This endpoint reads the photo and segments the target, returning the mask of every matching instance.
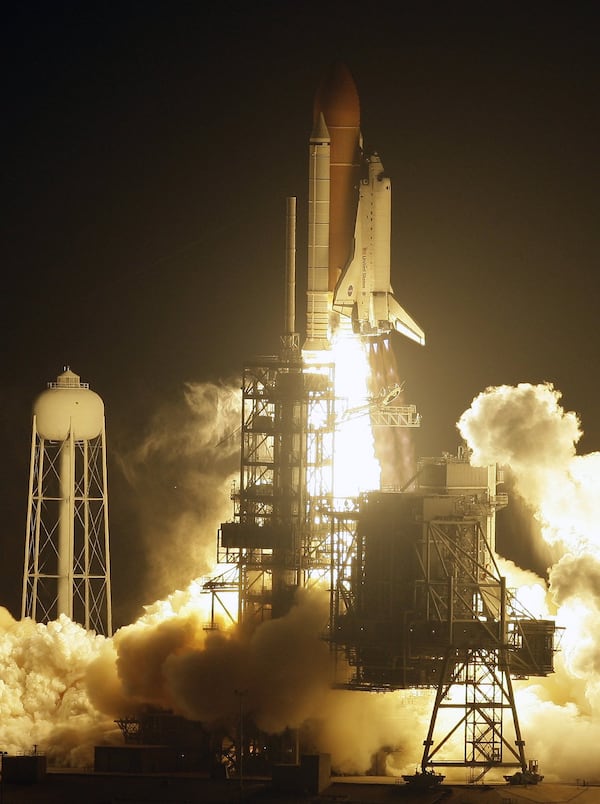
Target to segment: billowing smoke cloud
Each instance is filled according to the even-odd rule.
[[[600,561],[600,454],[576,455],[576,446],[583,432],[576,413],[565,411],[560,404],[561,394],[549,383],[535,385],[523,383],[515,387],[503,386],[488,389],[477,397],[458,422],[458,429],[472,451],[472,462],[477,465],[496,463],[510,467],[518,492],[527,503],[539,524],[542,537],[551,548],[552,564],[549,568],[549,594],[561,638],[553,675],[534,684],[518,684],[518,706],[530,749],[556,778],[598,777],[600,773],[595,747],[600,739]],[[561,735],[559,744],[552,745],[551,734]]]
[[[162,707],[208,725],[238,720],[241,694],[246,713],[264,732],[277,734],[288,728],[299,728],[318,750],[331,752],[334,764],[350,772],[365,771],[382,743],[399,747],[397,714],[404,710],[396,697],[392,717],[383,715],[384,697],[332,691],[332,656],[322,636],[328,617],[328,593],[302,590],[287,616],[266,622],[250,633],[234,626],[222,611],[220,631],[204,628],[211,617],[209,595],[202,593],[201,579],[189,582],[189,569],[212,571],[217,524],[230,516],[230,481],[237,477],[240,392],[236,387],[210,384],[185,386],[183,398],[163,408],[154,418],[147,438],[119,460],[140,503],[147,550],[155,561],[162,556],[169,575],[160,579],[181,589],[147,607],[139,620],[118,630],[111,640],[91,634],[65,617],[47,625],[14,621],[7,611],[0,609],[0,658],[2,718],[0,725],[0,745],[12,754],[37,749],[48,754],[50,764],[92,765],[94,744],[123,742],[114,719],[138,714],[149,706]]]
[[[319,716],[306,724],[306,730],[316,749],[331,754],[333,765],[337,772],[349,774],[363,774],[370,769],[380,775],[399,775],[413,772],[421,757],[423,737],[427,732],[433,699],[428,691],[402,691],[383,693],[342,690],[330,690]]]
[[[172,616],[166,617],[163,603],[151,608],[137,623],[120,630],[114,639],[113,679],[106,675],[105,657],[100,658],[98,668],[89,668],[99,679],[104,677],[117,695],[115,703],[107,710],[114,714],[128,700],[127,708],[132,711],[141,704],[152,703],[209,725],[238,721],[241,694],[245,713],[265,732],[276,735],[288,728],[304,728],[319,749],[331,752],[339,766],[356,771],[367,769],[378,746],[398,738],[398,723],[382,716],[385,696],[354,695],[330,689],[333,678],[332,657],[322,635],[328,616],[328,594],[324,591],[298,590],[296,603],[286,616],[265,622],[253,631],[235,628],[207,632],[203,630],[206,615],[194,593],[169,601]]]
[[[285,617],[263,623],[253,631],[233,627],[205,631],[210,601],[197,582],[150,606],[138,621],[119,630],[111,640],[96,636],[64,617],[47,625],[14,621],[7,611],[0,609],[0,670],[3,680],[0,699],[4,716],[0,724],[0,743],[9,753],[36,750],[46,752],[52,765],[91,766],[94,744],[123,744],[115,719],[138,714],[149,706],[160,707],[211,726],[238,723],[241,695],[245,713],[265,733],[278,734],[289,728],[300,728],[304,742],[330,754],[336,768],[350,774],[370,769],[375,754],[383,745],[395,751],[388,770],[395,773],[413,765],[431,704],[430,698],[409,693],[386,695],[347,692],[332,689],[333,672],[331,651],[321,637],[328,618],[328,594],[324,591],[299,590],[296,602]],[[379,772],[385,772],[385,758]]]
[[[562,394],[549,383],[537,385],[522,383],[515,387],[505,386],[490,388],[476,397],[469,408],[459,419],[458,428],[472,450],[472,464],[482,466],[496,462],[502,465],[509,465],[517,472],[523,472],[523,481],[531,472],[562,465],[575,455],[575,447],[582,434],[577,416],[573,412],[565,413],[559,402]]]
[[[400,773],[403,764],[411,770],[430,714],[431,698],[426,694],[402,693],[384,695],[332,690],[333,673],[332,656],[322,636],[328,617],[329,594],[323,590],[298,590],[295,605],[281,618],[266,621],[250,632],[236,627],[205,632],[208,600],[199,595],[199,586],[193,583],[188,590],[148,607],[146,614],[137,622],[120,630],[109,645],[87,669],[91,697],[99,709],[112,716],[134,713],[147,704],[163,707],[209,726],[238,722],[241,695],[245,714],[265,733],[278,734],[289,728],[300,728],[304,743],[331,754],[335,768],[348,773],[364,772],[372,766],[374,755],[383,745],[395,750],[391,771]],[[418,719],[421,729],[414,727]]]
[[[204,630],[208,615],[201,600],[197,600],[191,586],[188,595],[183,595],[179,601],[170,600],[171,610],[167,615],[163,606],[150,607],[146,615],[133,625],[122,628],[113,639],[114,659],[109,687],[117,694],[114,704],[102,685],[95,700],[116,716],[126,700],[129,711],[149,703],[169,709],[190,719],[212,724],[222,720],[236,719],[240,707],[239,694],[243,692],[245,709],[260,728],[270,733],[278,733],[289,727],[297,727],[316,710],[331,681],[329,650],[319,636],[327,622],[328,602],[327,593],[310,593],[300,589],[296,605],[282,618],[265,622],[252,632],[236,627],[219,630]],[[99,660],[104,672],[91,671],[98,679],[107,673],[106,657]]]
[[[198,575],[208,573],[214,566],[216,559],[215,541],[218,525],[232,517],[231,486],[239,471],[239,424],[241,416],[241,391],[238,383],[185,383],[181,397],[164,404],[154,415],[145,438],[129,452],[119,455],[119,463],[131,488],[131,497],[137,501],[141,532],[144,542],[137,551],[150,556],[146,581],[146,599],[156,595],[165,596],[172,590],[187,585],[191,578],[190,567]]]
[[[517,490],[527,502],[541,525],[543,536],[548,544],[556,545],[561,554],[565,550],[596,550],[600,545],[600,454],[576,455],[576,446],[582,434],[580,423],[576,413],[565,412],[560,403],[561,394],[549,383],[533,385],[523,383],[515,387],[503,386],[489,389],[476,397],[471,406],[459,419],[458,428],[472,450],[472,464],[483,465],[494,462],[509,466],[515,478]]]
[[[335,769],[356,774],[373,767],[396,775],[413,771],[419,760],[432,706],[431,691],[374,694],[332,690],[331,653],[321,637],[328,613],[326,592],[301,590],[287,616],[264,623],[251,632],[233,625],[222,612],[220,631],[204,629],[210,615],[210,598],[197,580],[146,608],[143,616],[108,639],[92,635],[63,617],[47,626],[15,621],[0,609],[0,699],[3,715],[0,725],[0,745],[7,751],[44,750],[53,763],[80,765],[92,763],[94,744],[123,741],[113,719],[137,713],[148,706],[160,706],[209,725],[224,721],[237,722],[241,695],[247,716],[268,733],[278,733],[287,728],[300,728],[305,743],[332,754]],[[499,556],[502,574],[526,597],[526,606],[534,616],[555,616],[562,629],[561,651],[555,657],[556,672],[546,678],[515,682],[517,705],[529,757],[538,759],[546,779],[597,778],[600,774],[595,747],[600,739],[600,556],[598,532],[600,465],[598,455],[577,456],[575,447],[582,433],[577,416],[560,407],[560,394],[551,385],[490,388],[476,398],[457,424],[477,464],[498,463],[511,467],[518,491],[531,509],[556,558],[549,570],[549,588],[540,577]],[[223,413],[220,426],[203,416],[213,393],[205,386],[196,398],[191,388],[186,407],[198,400],[198,418],[205,423],[203,442],[188,445],[186,434],[158,434],[138,451],[131,479],[139,481],[144,458],[175,454],[186,461],[204,450],[211,451],[216,435],[240,419],[233,392],[231,413]],[[211,480],[210,459],[200,466],[208,487],[215,489],[229,472],[226,462]],[[374,766],[374,756],[385,746],[387,757]],[[213,527],[205,538],[214,546]]]
[[[63,616],[48,625],[36,624],[28,619],[18,622],[4,609],[0,609],[0,724],[0,746],[8,753],[33,752],[35,748],[46,753],[51,764],[80,766],[89,765],[93,759],[92,749],[93,743],[120,741],[120,735],[112,720],[101,714],[91,703],[87,693],[86,674],[89,666],[103,648],[105,639],[86,631]]]

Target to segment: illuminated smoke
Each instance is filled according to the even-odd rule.
[[[556,612],[556,624],[564,629],[555,662],[556,672],[547,678],[517,683],[517,705],[523,729],[527,736],[528,755],[538,757],[547,778],[580,778],[600,775],[595,746],[600,738],[600,565],[600,454],[576,455],[576,446],[583,432],[576,413],[565,411],[560,404],[561,393],[548,383],[536,385],[523,383],[515,387],[503,386],[488,389],[477,397],[458,422],[458,427],[472,452],[472,462],[477,465],[496,463],[510,467],[517,491],[528,505],[539,524],[542,537],[550,547],[552,563],[548,570],[550,609]],[[509,585],[518,585],[518,574],[511,578],[508,566]],[[542,613],[529,608],[537,616]]]
[[[429,701],[407,692],[384,695],[331,690],[332,670],[329,649],[321,637],[328,614],[328,594],[300,590],[297,603],[285,617],[263,623],[251,634],[235,627],[218,631],[204,631],[210,603],[195,581],[187,588],[149,606],[140,620],[119,630],[112,640],[93,635],[64,617],[47,625],[14,621],[8,612],[0,609],[0,656],[2,720],[0,724],[0,742],[9,753],[31,752],[34,746],[48,755],[51,765],[90,766],[95,744],[122,744],[122,736],[113,719],[137,714],[149,705],[162,707],[209,725],[222,722],[237,723],[240,702],[234,690],[244,690],[244,708],[260,728],[271,734],[298,727],[318,750],[330,752],[336,768],[345,772],[362,773],[371,766],[373,754],[383,745],[400,749],[394,761],[412,762],[426,724]],[[420,729],[414,726],[417,715],[422,721]]]
[[[414,445],[411,428],[395,427],[374,427],[373,434],[376,454],[381,466],[381,487],[397,490],[403,489],[415,475],[416,465]],[[389,336],[370,340],[368,357],[370,370],[369,387],[370,393],[374,397],[393,388],[403,386],[403,380],[399,373],[396,357],[391,347]],[[403,391],[394,402],[394,404],[405,404]]]
[[[189,383],[185,384],[181,397],[163,404],[151,420],[148,433],[138,446],[119,456],[120,465],[131,488],[130,495],[138,504],[140,527],[144,542],[138,551],[152,556],[148,567],[146,583],[146,597],[167,595],[171,590],[189,584],[192,566],[197,575],[207,574],[214,568],[216,528],[232,516],[231,484],[239,476],[239,425],[241,417],[241,391],[238,383]]]
[[[503,386],[488,389],[474,399],[470,408],[460,417],[458,428],[472,450],[472,464],[485,465],[496,462],[500,465],[509,465],[516,477],[519,492],[541,516],[553,493],[561,489],[551,488],[571,466],[576,450],[576,445],[582,434],[577,416],[573,412],[566,413],[559,403],[561,395],[551,384],[533,385],[524,382],[515,387]]]
[[[319,638],[327,618],[328,596],[300,590],[296,605],[282,618],[266,621],[250,633],[236,626],[226,630],[203,630],[207,616],[194,595],[186,594],[168,617],[161,611],[151,609],[136,623],[120,630],[113,639],[115,654],[114,672],[118,675],[119,684],[114,677],[110,686],[119,694],[111,712],[116,716],[124,698],[129,700],[131,710],[147,702],[169,709],[180,715],[211,725],[221,720],[236,720],[240,703],[235,691],[244,690],[244,708],[258,726],[270,733],[278,733],[289,727],[297,727],[317,709],[330,684],[330,657],[326,644]]]
[[[48,755],[50,765],[88,766],[93,758],[92,747],[97,742],[122,742],[113,720],[100,714],[90,701],[86,686],[86,670],[103,649],[106,640],[87,631],[63,616],[47,625],[37,624],[28,619],[18,622],[4,609],[0,609],[0,707],[2,714],[0,721],[0,745],[3,751],[13,754],[33,751],[35,746]]]
[[[267,732],[276,733],[288,727],[299,727],[306,743],[331,754],[335,769],[356,774],[373,767],[373,755],[385,745],[387,756],[375,769],[395,774],[415,771],[431,711],[432,691],[376,694],[331,690],[332,671],[328,648],[321,638],[328,615],[328,593],[302,590],[287,616],[266,622],[250,633],[223,620],[221,631],[204,630],[210,615],[210,596],[201,593],[200,579],[149,606],[139,620],[119,630],[112,639],[95,636],[63,617],[48,625],[14,621],[7,611],[0,609],[0,699],[3,715],[0,725],[0,746],[11,753],[33,750],[34,745],[48,754],[51,764],[90,765],[95,744],[123,742],[114,720],[154,704],[207,724],[239,717],[239,700],[234,691],[244,690],[248,716]],[[600,652],[599,459],[597,454],[578,456],[575,448],[582,432],[577,416],[561,409],[559,392],[549,384],[491,388],[478,396],[457,426],[472,451],[474,462],[509,465],[518,491],[528,503],[553,553],[549,589],[543,579],[499,557],[501,571],[526,599],[526,605],[535,617],[556,613],[557,625],[565,627],[555,673],[546,678],[515,682],[517,704],[528,757],[538,759],[546,779],[596,778],[599,774],[595,747],[600,739]],[[232,388],[188,386],[184,406],[175,406],[179,414],[195,410],[193,423],[177,430],[174,411],[156,419],[159,429],[127,462],[131,481],[145,487],[144,460],[154,465],[165,456],[170,472],[182,463],[177,475],[188,489],[187,471],[201,454],[200,474],[210,490],[222,486],[225,498],[238,438],[215,445],[238,427],[240,393]],[[213,551],[219,506],[206,506],[217,518],[200,534]],[[223,391],[226,401],[212,418],[207,412]],[[154,529],[155,544],[163,544],[158,527]],[[211,476],[211,461],[217,461],[215,476]],[[168,523],[169,508],[159,520]]]
[[[371,769],[381,775],[399,775],[403,773],[413,772],[422,752],[422,735],[426,734],[431,710],[432,699],[428,692],[402,691],[382,693],[342,690],[330,690],[321,710],[319,718],[307,723],[306,727],[316,749],[330,754],[336,772],[348,774],[363,774]],[[378,766],[374,759],[380,749],[386,749]]]

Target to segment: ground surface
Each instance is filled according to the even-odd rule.
[[[368,782],[346,779],[334,782],[318,796],[284,795],[274,792],[269,783],[246,781],[242,790],[237,780],[217,781],[191,776],[178,777],[94,774],[67,774],[49,773],[43,781],[29,785],[5,784],[1,792],[0,804],[191,804],[195,802],[266,802],[321,804],[442,804],[570,804],[600,804],[600,786],[569,784],[542,784],[526,787],[508,785],[440,786],[434,790],[414,792],[405,785],[373,781]]]

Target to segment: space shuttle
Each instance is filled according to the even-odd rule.
[[[313,125],[309,146],[307,329],[303,352],[329,349],[331,334],[337,327],[348,328],[367,339],[397,331],[419,344],[426,343],[423,330],[396,300],[390,279],[391,215],[391,185],[378,154],[364,155],[360,126],[360,104],[354,80],[344,63],[336,62],[330,66],[317,91],[314,104]]]
[[[352,257],[343,271],[334,290],[332,306],[334,311],[351,318],[353,331],[364,336],[378,336],[395,330],[421,345],[426,342],[423,330],[396,300],[390,281],[391,205],[391,181],[385,174],[381,160],[377,153],[366,158],[369,176],[360,182]]]

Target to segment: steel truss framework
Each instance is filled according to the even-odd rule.
[[[296,589],[300,586],[309,587],[328,575],[330,570],[330,529],[327,515],[332,505],[334,430],[334,380],[333,365],[328,363],[305,367],[300,359],[264,358],[245,367],[242,386],[242,419],[240,485],[233,490],[234,513],[233,522],[222,524],[218,535],[218,562],[236,565],[238,576],[238,621],[257,622],[281,615],[289,609]]]
[[[498,650],[468,649],[459,660],[455,650],[449,649],[444,660],[441,679],[437,689],[428,735],[424,742],[424,751],[421,764],[422,773],[429,767],[441,766],[446,767],[454,766],[469,767],[471,774],[471,782],[479,781],[490,769],[497,767],[518,767],[525,771],[526,765],[524,743],[521,734],[511,680],[506,661],[501,661]],[[462,728],[464,736],[464,755],[454,760],[442,757],[453,736]],[[445,724],[446,734],[436,743],[432,740],[439,715],[443,717],[445,712],[449,712],[451,722]],[[507,739],[504,732],[504,716],[507,711],[511,713],[514,741]],[[505,750],[512,759],[505,760]]]
[[[433,766],[468,767],[474,782],[496,767],[518,767],[526,771],[525,745],[521,735],[511,677],[543,676],[553,671],[555,623],[536,619],[517,604],[498,568],[488,534],[493,533],[493,517],[497,508],[506,504],[506,497],[482,491],[478,494],[438,497],[424,493],[364,495],[352,519],[335,518],[333,530],[332,577],[336,579],[333,596],[330,639],[354,670],[353,676],[339,685],[353,689],[382,690],[429,687],[437,690],[421,763],[423,773]],[[428,508],[439,511],[441,505],[444,515],[427,519]]]
[[[112,635],[112,619],[105,432],[91,440],[76,440],[71,432],[64,441],[51,441],[38,436],[34,417],[31,454],[22,603],[22,617],[30,617],[38,622],[50,622],[63,613],[88,629],[107,636]]]
[[[452,515],[425,523],[423,542],[416,547],[422,578],[415,583],[416,609],[424,614],[427,625],[439,623],[448,629],[434,705],[421,763],[423,773],[430,766],[462,766],[470,769],[471,781],[477,781],[493,768],[515,766],[526,772],[525,744],[522,738],[510,674],[545,675],[552,668],[553,624],[547,623],[546,640],[539,650],[532,650],[524,657],[522,638],[532,617],[518,606],[498,568],[488,534],[494,533],[493,520],[497,508],[506,504],[506,497],[484,493],[456,498]],[[457,758],[453,752],[452,737],[463,727],[463,755]],[[447,713],[457,713],[457,719],[448,726]],[[442,722],[442,730],[434,743],[434,734]],[[462,690],[462,700],[456,701]]]

